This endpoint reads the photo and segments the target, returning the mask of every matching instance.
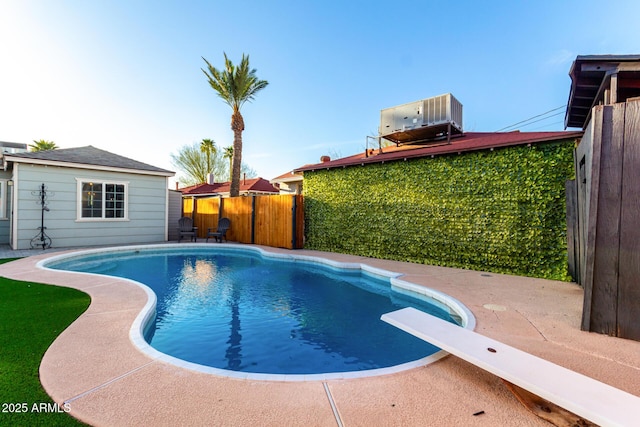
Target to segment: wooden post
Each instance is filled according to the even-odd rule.
[[[255,229],[256,209],[256,196],[252,194],[251,220],[251,244],[255,244]]]
[[[616,334],[616,316],[615,312],[617,280],[617,263],[619,240],[619,210],[621,158],[621,136],[616,129],[617,123],[622,116],[619,111],[623,103],[613,106],[596,107],[593,119],[601,122],[601,132],[594,135],[593,155],[591,177],[591,194],[588,218],[586,271],[585,280],[585,301],[583,313],[583,329],[611,335]]]
[[[617,316],[618,320],[617,335],[621,337],[640,341],[640,283],[640,226],[640,212],[639,208],[640,192],[640,122],[640,101],[626,102],[626,109],[624,123],[624,149],[621,191],[621,202],[619,261],[619,279],[617,300],[618,308]]]
[[[615,73],[611,75],[610,80],[610,92],[609,103],[611,104],[615,104],[619,101],[617,101],[618,85],[618,73]]]
[[[297,199],[295,195],[293,195],[292,198],[291,218],[292,226],[292,233],[291,248],[294,249],[298,249],[296,244],[297,240],[296,236],[297,226],[296,222],[297,216],[297,207],[296,203]]]

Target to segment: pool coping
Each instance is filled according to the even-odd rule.
[[[131,326],[149,297],[137,286],[104,278],[88,280],[69,273],[40,270],[35,264],[58,253],[39,254],[1,265],[0,275],[17,280],[26,280],[76,288],[89,294],[92,299],[89,309],[62,333],[44,355],[40,368],[41,383],[57,403],[68,402],[73,416],[91,425],[284,425],[494,425],[548,425],[523,408],[498,378],[449,355],[430,365],[391,374],[374,377],[293,382],[240,379],[196,372],[151,359],[134,346],[129,336]],[[476,331],[636,395],[640,396],[640,343],[579,331],[582,293],[577,284],[415,264],[307,250],[293,251],[261,247],[268,252],[326,257],[336,262],[360,262],[385,270],[402,272],[404,278],[420,286],[425,285],[459,300],[476,316]]]

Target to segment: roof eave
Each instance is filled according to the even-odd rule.
[[[217,197],[224,193],[217,192],[213,193],[183,193],[181,192],[184,198],[185,197]]]
[[[275,178],[270,181],[272,183],[284,183],[301,181],[303,180],[303,176],[298,174],[297,175],[289,177],[281,178]]]
[[[140,169],[122,168],[108,166],[79,163],[68,162],[47,160],[12,156],[10,155],[5,155],[4,157],[5,171],[7,162],[31,164],[72,168],[98,170],[116,172],[123,172],[137,174],[171,177],[175,175],[175,172],[169,171],[156,171]]]
[[[509,141],[489,146],[468,147],[461,150],[452,145],[445,147],[452,147],[448,150],[435,153],[427,152],[417,149],[412,151],[420,151],[413,153],[410,151],[403,152],[403,156],[393,157],[384,154],[366,157],[349,162],[340,162],[340,159],[335,161],[315,164],[295,169],[296,172],[309,172],[354,166],[395,161],[403,161],[409,159],[420,158],[458,153],[488,150],[496,148],[502,148],[548,142],[553,142],[568,139],[581,138],[584,132],[580,131],[569,131],[554,137],[542,137],[526,139],[514,142]]]

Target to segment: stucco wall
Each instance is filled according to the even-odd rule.
[[[47,202],[49,211],[44,213],[44,224],[48,235],[52,240],[52,247],[65,247],[160,242],[166,240],[166,211],[167,181],[166,177],[104,171],[98,171],[50,166],[15,164],[14,169],[14,190],[16,194],[16,206],[14,210],[14,226],[17,242],[16,249],[28,249],[32,238],[38,235],[42,213],[37,194],[42,182],[46,185],[49,196]],[[77,189],[77,178],[84,180],[128,182],[128,220],[78,220],[77,215],[78,198]]]

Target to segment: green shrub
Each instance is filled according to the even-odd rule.
[[[562,280],[568,280],[566,246],[565,181],[573,177],[573,157],[574,139],[560,142],[464,153],[335,169],[304,172],[306,248],[428,264]]]

